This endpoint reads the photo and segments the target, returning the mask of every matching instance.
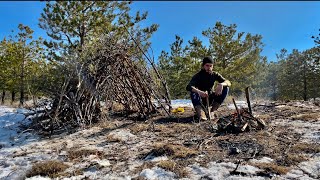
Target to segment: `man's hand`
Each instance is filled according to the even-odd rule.
[[[199,89],[198,94],[203,98],[209,97],[208,96],[208,92],[206,90],[205,92],[200,90]]]
[[[198,93],[200,96],[200,97],[205,98],[209,96],[207,91],[205,91],[205,92],[200,90],[193,86],[191,86],[192,90],[192,92]]]
[[[221,95],[222,94],[223,86],[221,83],[218,83],[215,89],[215,95]]]

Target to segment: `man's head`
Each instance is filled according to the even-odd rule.
[[[213,69],[213,61],[211,57],[205,57],[202,62],[202,67],[206,72],[211,73]]]

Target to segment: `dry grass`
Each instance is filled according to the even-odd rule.
[[[31,153],[27,152],[19,152],[21,153],[14,152],[13,154],[13,158],[25,156]]]
[[[113,129],[117,127],[116,123],[105,120],[106,121],[102,121],[97,125],[101,128],[106,129]]]
[[[268,114],[262,114],[255,117],[257,117],[257,118],[267,121],[271,119],[271,116]]]
[[[294,119],[292,120],[301,120],[305,121],[318,120],[320,118],[320,114],[318,113],[310,113],[306,114],[301,114],[292,116],[290,117]]]
[[[173,161],[167,160],[163,160],[165,161],[160,161],[157,165],[162,168],[166,170],[171,171],[173,172],[176,167],[176,163]]]
[[[174,161],[168,160],[164,161],[161,161],[157,164],[159,167],[164,169],[175,173],[179,178],[186,177],[188,176],[188,171],[183,167],[177,164]]]
[[[152,169],[150,168],[154,167],[155,164],[156,163],[147,161],[145,162],[140,166],[135,168],[133,172],[135,174],[140,173],[142,170],[147,169]]]
[[[182,134],[182,133],[186,132],[190,133],[190,131],[194,130],[194,126],[193,124],[183,123],[173,123],[169,124],[165,124],[167,125],[160,124],[155,126],[155,128],[158,132],[159,131],[163,132],[163,136],[168,137],[173,137],[178,134]]]
[[[66,177],[64,178],[69,177],[83,175],[83,169],[77,169],[72,171],[68,172],[70,171],[66,172],[63,172],[59,173],[59,177]]]
[[[62,175],[60,173],[66,170],[69,166],[63,163],[64,162],[54,161],[50,160],[45,162],[37,163],[33,165],[31,170],[27,172],[26,178],[27,177],[31,177],[39,175],[42,176],[48,176],[51,178],[56,178]]]
[[[124,110],[124,106],[120,103],[116,102],[113,102],[112,105],[112,110],[116,112],[118,112]]]
[[[19,101],[15,101],[12,103],[11,104],[11,100],[5,100],[3,104],[0,105],[2,105],[13,108],[18,108],[20,103]]]
[[[106,142],[112,142],[110,143],[115,142],[122,142],[122,139],[111,134],[112,135],[108,135],[106,138]]]
[[[304,156],[305,155],[297,154],[288,154],[285,158],[286,164],[291,165],[296,165],[300,163],[301,162],[308,160],[309,159]]]
[[[290,169],[289,168],[284,166],[280,166],[276,164],[272,163],[255,163],[251,164],[261,169],[263,169],[268,172],[273,173],[280,175],[286,174]]]
[[[185,147],[183,145],[175,144],[168,144],[162,145],[164,144],[159,144],[155,146],[155,148],[149,153],[152,154],[154,156],[159,156],[166,155],[171,157],[172,158],[189,158],[197,154],[198,153],[196,150]]]
[[[134,124],[133,126],[129,128],[131,133],[135,134],[136,135],[141,132],[144,131],[146,131],[148,128],[148,124]]]
[[[132,180],[146,180],[146,178],[142,176],[140,176],[132,178]]]
[[[103,152],[95,150],[83,149],[79,150],[75,149],[71,149],[67,151],[68,153],[68,157],[70,160],[74,160],[90,156],[91,155],[95,155],[99,157],[103,156],[104,154]]]
[[[195,125],[181,123],[177,123],[168,127],[171,129],[174,129],[176,133],[177,132],[182,132],[186,130],[188,130],[195,127],[193,126]]]
[[[158,124],[156,124],[155,127],[156,130],[160,132],[169,132],[167,131],[171,129],[168,128],[168,125]]]
[[[298,143],[294,145],[291,149],[292,152],[301,153],[301,152],[308,153],[318,153],[320,152],[320,148],[319,144],[312,143],[314,144],[308,143]]]

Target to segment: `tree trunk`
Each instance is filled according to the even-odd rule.
[[[306,62],[304,62],[304,64],[303,68],[304,66],[303,71],[303,80],[304,86],[303,97],[304,101],[307,101],[307,84],[306,69]]]
[[[11,93],[11,106],[15,100],[15,92],[13,90]]]
[[[4,104],[5,92],[5,90],[2,91],[1,104]]]
[[[304,77],[304,94],[303,95],[304,101],[307,101],[307,84],[306,77]]]
[[[277,95],[276,92],[277,94],[276,85],[275,84],[272,84],[272,97],[275,102],[277,99]]]
[[[24,102],[24,93],[23,89],[21,89],[20,94],[20,106],[22,106]]]
[[[24,51],[23,52],[23,58],[21,66],[21,77],[20,92],[20,102],[19,106],[22,106],[24,102],[24,66],[25,62]]]

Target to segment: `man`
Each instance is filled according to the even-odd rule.
[[[195,109],[197,116],[200,120],[205,120],[207,119],[202,110],[202,105],[206,106],[206,98],[210,97],[209,98],[209,106],[211,106],[211,113],[217,110],[227,96],[231,84],[229,80],[227,80],[218,73],[213,71],[213,61],[211,57],[205,57],[202,62],[202,67],[200,71],[194,75],[189,83],[186,88],[186,90],[191,92],[191,97],[192,103]],[[219,82],[218,83],[214,90],[213,88],[215,81]]]

